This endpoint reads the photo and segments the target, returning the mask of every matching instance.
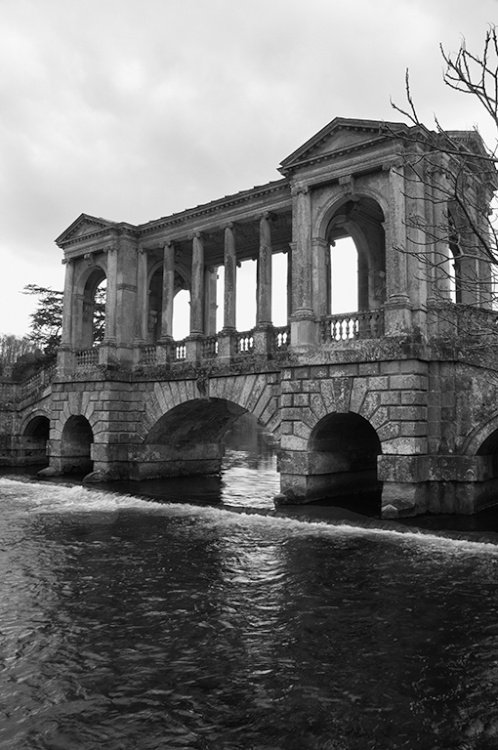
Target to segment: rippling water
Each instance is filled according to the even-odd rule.
[[[0,479],[0,632],[0,747],[10,750],[144,750],[176,748],[206,750],[362,750],[464,748],[497,750],[498,744],[498,546],[425,534],[307,522],[257,513],[234,513],[224,507],[168,503],[83,488],[4,479]],[[236,488],[245,483],[252,487],[251,506],[258,505],[257,481],[261,481],[260,507],[270,506],[272,473],[241,468],[233,487],[225,477],[223,504],[239,505]]]

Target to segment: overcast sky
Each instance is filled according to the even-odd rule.
[[[479,50],[488,25],[498,21],[498,0],[203,0],[0,0],[0,164],[1,216],[0,333],[26,334],[33,301],[19,293],[27,282],[63,288],[62,254],[53,241],[82,212],[113,220],[140,223],[278,178],[278,163],[336,116],[389,120],[399,118],[390,108],[390,98],[403,103],[404,73],[408,66],[419,110],[429,125],[435,112],[448,129],[479,127],[488,142],[495,136],[474,102],[443,87],[440,42],[449,51],[457,49],[464,35],[470,48]]]

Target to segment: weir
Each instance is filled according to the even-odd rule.
[[[242,415],[250,413],[277,444],[281,484],[280,503],[300,503],[382,490],[382,513],[385,518],[424,513],[472,513],[498,502],[498,367],[493,343],[498,316],[492,305],[490,264],[472,240],[476,228],[486,232],[485,218],[497,181],[488,171],[468,171],[466,187],[475,214],[471,223],[444,190],[447,166],[441,153],[438,168],[416,169],[426,153],[413,128],[396,123],[337,118],[280,163],[281,179],[137,226],[82,214],[56,239],[66,266],[62,339],[55,369],[40,373],[26,383],[2,382],[0,422],[0,464],[9,465],[37,464],[45,448],[49,465],[44,475],[86,471],[89,482],[219,473],[226,434]],[[331,255],[335,243],[349,237],[357,257],[357,311],[333,314]],[[257,261],[255,327],[240,332],[237,326],[237,272],[241,263]],[[190,298],[190,335],[175,341],[173,327],[180,292]],[[477,133],[452,133],[462,153],[485,154]],[[97,289],[106,290],[104,339],[95,339]],[[277,304],[286,312],[287,324],[276,327],[271,314]],[[223,310],[222,324],[217,326],[217,306]],[[223,272],[222,300],[217,278]]]

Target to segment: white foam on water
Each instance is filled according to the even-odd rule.
[[[243,528],[256,528],[282,530],[293,536],[313,534],[323,536],[348,536],[378,538],[406,544],[410,543],[437,551],[445,550],[461,553],[486,553],[498,557],[498,544],[466,539],[452,538],[423,531],[399,530],[368,526],[357,526],[342,522],[331,522],[289,518],[256,512],[234,511],[230,509],[181,503],[160,502],[131,495],[125,495],[114,492],[92,489],[83,486],[24,481],[20,478],[0,477],[0,513],[2,498],[11,497],[21,510],[29,514],[50,514],[93,513],[118,514],[123,511],[139,511],[145,514],[154,514],[175,517],[201,517],[207,524]]]

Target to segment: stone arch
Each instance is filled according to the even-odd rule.
[[[47,450],[47,446],[50,435],[50,418],[44,413],[32,414],[26,419],[21,427],[21,436],[23,451],[23,464],[40,465],[48,463]]]
[[[175,407],[162,416],[155,424],[145,438],[145,444],[167,444],[179,449],[185,449],[201,437],[204,442],[219,442],[230,425],[246,411],[241,406],[225,399],[213,398],[207,399],[197,398],[183,403]]]
[[[382,451],[380,438],[371,423],[359,414],[351,411],[331,411],[321,417],[308,432],[308,439],[288,452],[284,449],[287,441],[282,438],[281,476],[282,492],[290,503],[296,498],[301,502],[325,500],[358,509],[368,513],[380,512],[381,492],[382,486],[377,477],[377,458]]]
[[[494,446],[494,436],[498,436],[498,414],[494,414],[485,424],[480,425],[472,431],[465,441],[462,447],[462,453],[469,456],[482,455],[490,455],[483,452],[483,445],[485,450]]]
[[[170,476],[220,474],[224,450],[224,436],[237,419],[247,411],[241,406],[226,399],[197,397],[174,406],[161,416],[151,427],[137,452],[135,466],[139,478],[165,477]]]
[[[326,255],[325,267],[329,266],[330,248],[336,241],[349,237],[353,240],[358,256],[358,274],[357,279],[358,307],[361,311],[379,308],[385,301],[386,247],[384,224],[386,215],[385,200],[380,201],[377,192],[366,189],[354,194],[337,196],[322,209],[316,220],[317,236]],[[330,289],[326,295],[330,300]],[[330,285],[328,278],[326,283]]]
[[[265,430],[272,433],[275,437],[279,436],[281,417],[279,402],[276,392],[278,377],[276,373],[233,375],[226,377],[210,377],[206,374],[199,373],[196,379],[177,381],[158,381],[154,383],[153,389],[146,398],[146,410],[141,425],[140,439],[145,441],[148,434],[158,420],[173,408],[190,401],[219,399],[232,403],[243,411],[252,413]]]
[[[356,412],[329,412],[317,422],[310,433],[308,441],[308,479],[307,495],[309,499],[316,499],[377,494],[380,503],[380,484],[377,477],[377,457],[382,453],[381,442],[376,430],[369,421]]]
[[[92,428],[87,418],[81,414],[73,414],[66,420],[62,429],[60,446],[61,462],[61,472],[64,474],[87,474],[93,470],[93,461],[91,457],[91,451],[94,440],[94,436]]]

